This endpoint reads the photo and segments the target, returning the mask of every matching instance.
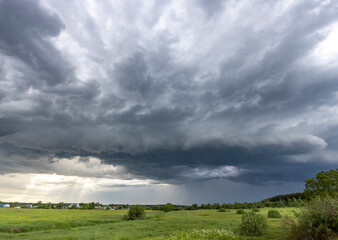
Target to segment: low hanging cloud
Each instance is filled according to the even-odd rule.
[[[316,172],[337,165],[337,98],[338,82],[337,53],[332,42],[337,38],[338,14],[338,2],[317,0],[287,1],[137,1],[133,4],[123,1],[34,1],[0,0],[0,150],[1,174],[22,173],[36,173],[97,177],[120,179],[152,179],[155,183],[169,183],[178,184],[190,181],[227,178],[233,181],[260,184],[271,182],[302,181]]]

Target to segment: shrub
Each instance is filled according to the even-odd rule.
[[[128,212],[124,217],[124,220],[140,220],[144,219],[145,215],[145,207],[141,205],[133,205],[135,206],[131,206],[129,211]]]
[[[335,198],[316,198],[307,204],[304,208],[299,214],[298,223],[297,223],[288,217],[284,217],[283,221],[285,229],[288,230],[287,239],[298,240],[315,240],[319,239],[324,240],[335,239],[338,235],[338,200]]]
[[[226,209],[222,208],[221,208],[216,211],[218,212],[226,212]]]
[[[239,232],[241,235],[248,236],[262,236],[266,231],[267,227],[267,223],[266,218],[259,214],[257,214],[253,212],[248,212],[242,216],[242,221],[239,228]]]
[[[253,208],[252,211],[255,212],[259,212],[261,211],[257,208]]]
[[[239,240],[238,236],[231,231],[230,230],[220,229],[194,229],[187,231],[177,232],[175,233],[170,235],[169,240],[203,240],[207,239],[220,240]]]
[[[268,213],[268,218],[282,218],[282,216],[279,211],[275,210],[269,210]]]
[[[236,211],[236,214],[245,214],[245,211],[242,209],[240,209]]]
[[[170,203],[167,203],[167,204],[163,206],[161,210],[165,212],[169,212],[174,210],[174,206]]]

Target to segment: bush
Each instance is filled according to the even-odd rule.
[[[242,209],[240,209],[236,211],[236,214],[245,214],[245,211]]]
[[[169,212],[174,210],[174,206],[170,203],[167,203],[167,204],[163,206],[161,210],[165,212]]]
[[[257,208],[253,208],[252,211],[255,212],[259,212],[261,211]]]
[[[275,210],[269,210],[268,213],[268,218],[282,218],[282,216],[279,211]]]
[[[267,227],[267,223],[266,218],[259,214],[257,214],[253,212],[245,213],[242,217],[242,221],[239,228],[239,232],[241,235],[248,236],[262,236],[266,231]]]
[[[128,212],[124,217],[124,220],[140,220],[144,219],[145,215],[145,207],[141,205],[133,205],[135,206],[131,206],[129,211]]]
[[[304,208],[299,214],[298,223],[286,216],[283,220],[284,226],[288,231],[287,235],[287,239],[298,240],[315,240],[319,239],[324,240],[335,239],[338,235],[338,200],[335,198],[316,198],[307,204]]]
[[[231,231],[230,230],[220,229],[194,229],[187,231],[177,232],[175,233],[170,235],[169,240],[203,240],[207,239],[220,240],[239,240],[238,236]]]
[[[218,212],[226,212],[226,209],[222,208],[221,208],[216,211]]]

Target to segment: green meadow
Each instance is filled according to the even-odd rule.
[[[146,216],[145,220],[131,221],[124,221],[123,216],[128,211],[124,210],[113,211],[109,210],[64,210],[42,209],[0,209],[0,239],[106,239],[129,240],[137,239],[152,240],[168,239],[170,235],[176,232],[193,230],[194,229],[223,229],[236,231],[241,221],[242,215],[236,214],[236,210],[230,210],[230,212],[218,212],[215,210],[175,211],[166,213],[161,211],[146,211]],[[239,239],[283,239],[284,234],[282,225],[281,218],[275,219],[268,218],[268,231],[263,237],[242,237]],[[273,208],[280,211],[282,215],[288,215],[293,218],[295,212],[299,212],[299,208]],[[267,213],[270,208],[262,208],[259,213],[266,217]]]

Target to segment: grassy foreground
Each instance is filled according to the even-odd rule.
[[[238,227],[241,221],[241,215],[236,214],[236,210],[231,210],[231,212],[218,212],[214,210],[178,211],[165,213],[160,211],[147,211],[146,219],[141,221],[123,221],[122,217],[127,212],[123,210],[115,211],[71,210],[19,209],[0,209],[0,239],[115,239],[120,240],[149,239],[153,240],[166,239],[174,232],[183,231],[194,229],[226,229],[235,231]],[[265,236],[257,238],[240,238],[243,239],[283,239],[283,231],[281,223],[281,219],[268,219],[268,231]],[[278,210],[284,215],[294,216],[293,212],[298,212],[299,208],[279,208]],[[258,213],[267,216],[268,208],[264,208]]]

